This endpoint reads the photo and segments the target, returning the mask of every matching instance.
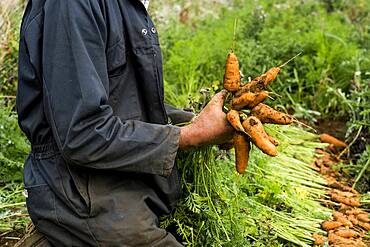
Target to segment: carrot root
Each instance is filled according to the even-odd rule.
[[[235,110],[231,110],[226,114],[228,122],[232,125],[234,129],[241,132],[245,132],[244,127],[243,127],[240,119],[239,112]]]
[[[320,141],[324,143],[333,144],[335,146],[346,148],[349,145],[332,136],[328,134],[324,133],[320,135]]]
[[[247,133],[251,138],[252,142],[263,152],[268,155],[273,156],[273,157],[278,155],[276,147],[273,143],[271,143],[268,137],[268,135],[265,131],[261,122],[259,119],[253,116],[249,116],[242,124]]]
[[[327,231],[335,229],[341,227],[343,224],[339,222],[335,221],[324,221],[322,224],[322,228]]]
[[[235,149],[236,169],[239,174],[243,174],[245,171],[248,165],[250,148],[250,143],[245,134],[239,132],[235,132],[234,135],[233,140]]]
[[[236,91],[240,88],[241,78],[240,74],[239,65],[237,57],[234,52],[231,51],[228,55],[226,62],[226,66],[224,78],[224,88],[229,91],[231,92],[235,92]]]
[[[251,114],[259,119],[263,123],[279,124],[284,125],[290,124],[293,122],[293,118],[289,115],[275,110],[267,105],[262,103],[260,103],[251,110]]]

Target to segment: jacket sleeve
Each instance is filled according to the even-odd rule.
[[[172,124],[184,124],[190,122],[195,116],[196,115],[192,112],[182,110],[175,107],[171,105],[167,104],[165,104],[165,109],[167,114],[170,119]]]
[[[180,128],[170,125],[157,125],[134,120],[123,120],[113,114],[112,108],[108,104],[109,83],[105,52],[106,48],[107,30],[104,15],[100,8],[98,0],[53,0],[45,8],[43,47],[43,75],[45,112],[53,130],[53,134],[64,158],[71,164],[99,169],[109,169],[129,172],[148,173],[167,176],[171,173],[178,147]]]

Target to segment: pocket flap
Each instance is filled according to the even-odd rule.
[[[108,72],[114,71],[116,69],[126,64],[126,52],[125,45],[123,39],[116,44],[109,48],[108,47],[107,54],[107,66]]]

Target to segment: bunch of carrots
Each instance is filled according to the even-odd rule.
[[[229,122],[235,129],[233,140],[235,150],[236,166],[237,172],[241,174],[245,172],[248,164],[250,148],[252,143],[264,153],[271,156],[278,156],[277,147],[279,143],[264,130],[263,123],[286,125],[295,122],[294,118],[287,114],[277,111],[262,102],[270,95],[265,89],[271,82],[275,80],[281,69],[284,66],[296,56],[280,66],[272,68],[262,75],[257,77],[248,83],[242,84],[238,60],[236,55],[231,49],[226,61],[226,68],[223,83],[224,88],[232,94],[232,98],[230,104],[230,109],[227,113],[227,118]]]

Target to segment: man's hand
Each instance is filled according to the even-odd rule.
[[[221,144],[229,141],[232,137],[233,129],[226,119],[226,115],[222,109],[224,100],[227,94],[226,90],[216,94],[207,105],[193,121],[190,125],[185,126],[181,128],[179,147],[182,150],[203,145],[217,144]]]

